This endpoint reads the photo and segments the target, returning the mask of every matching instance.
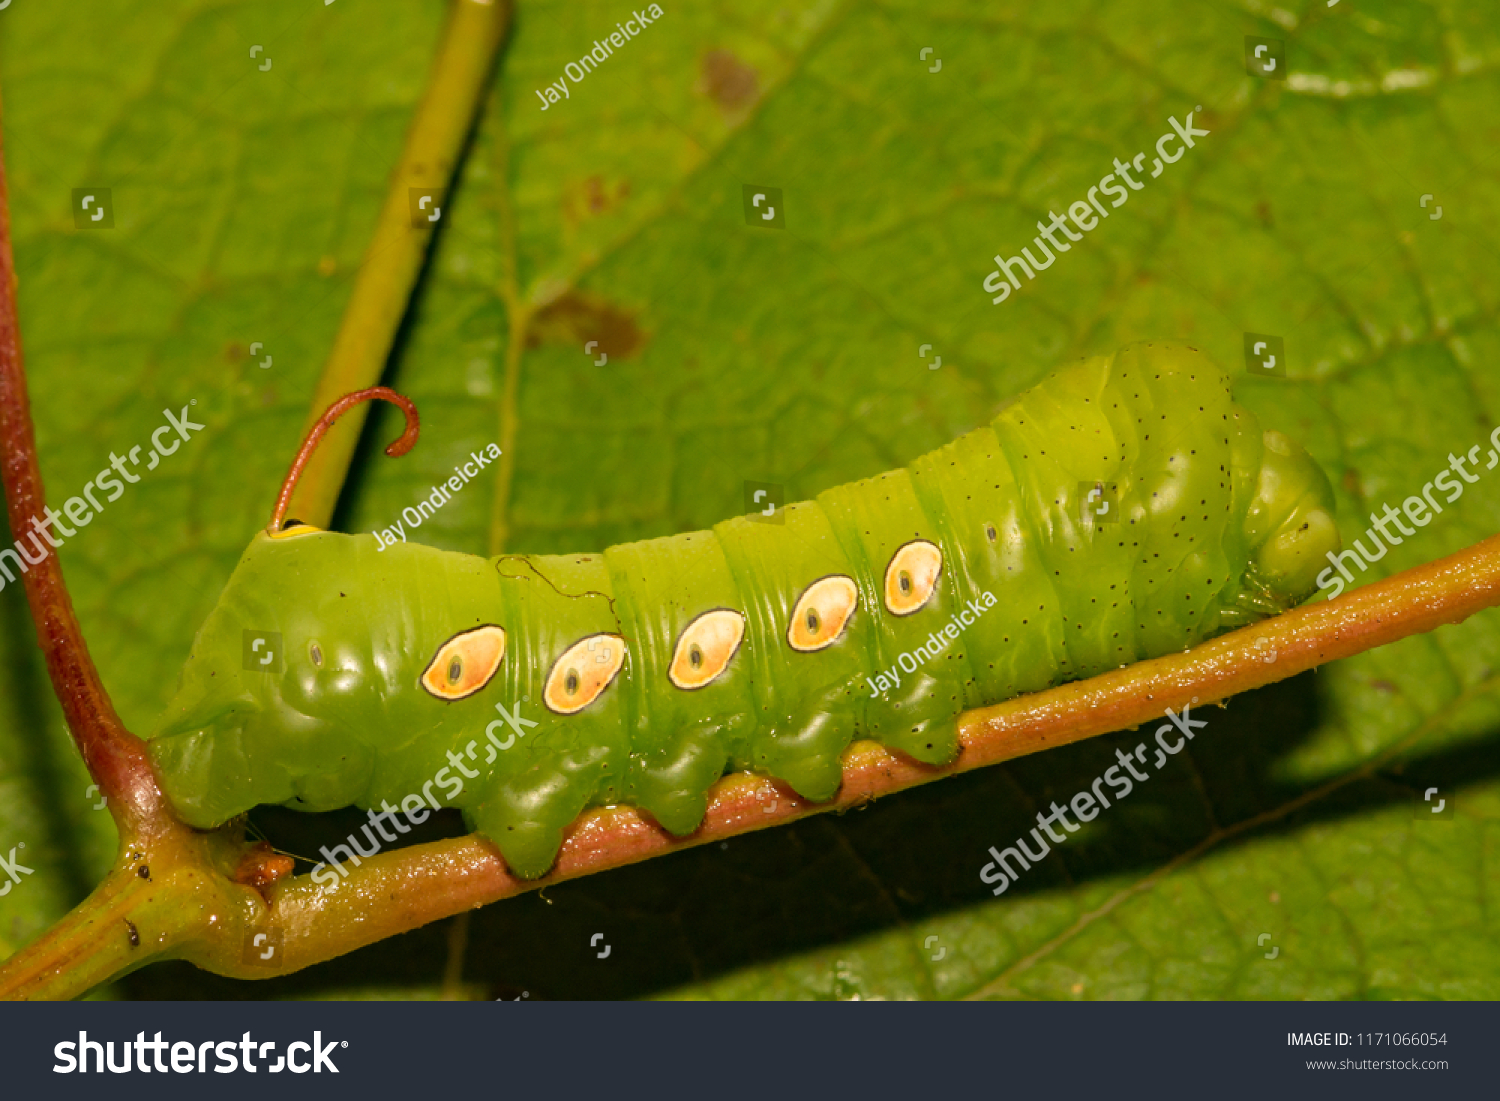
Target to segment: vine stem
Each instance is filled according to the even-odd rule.
[[[272,898],[271,919],[286,930],[284,970],[292,971],[467,909],[567,880],[819,813],[852,808],[888,794],[951,775],[1140,724],[1163,722],[1168,709],[1207,705],[1348,656],[1465,619],[1500,602],[1500,535],[1455,554],[1348,592],[1336,600],[1314,603],[1175,654],[963,714],[959,720],[960,757],[947,767],[928,767],[864,741],[846,751],[841,791],[831,803],[808,804],[772,781],[739,774],[717,784],[703,825],[689,838],[675,839],[632,808],[616,807],[585,814],[572,826],[553,871],[530,882],[511,877],[497,851],[478,835],[415,846],[366,858],[333,893],[302,876],[280,881]]]
[[[163,802],[146,758],[144,743],[126,729],[103,685],[87,647],[63,579],[59,559],[49,542],[33,534],[32,538],[45,557],[29,569],[22,564],[24,588],[49,676],[61,704],[65,721],[91,775],[109,801],[109,807],[122,833],[133,831],[160,811]],[[37,454],[26,383],[17,309],[18,282],[12,253],[7,181],[0,147],[0,478],[4,485],[10,533],[18,539],[26,539],[49,514]]]
[[[238,928],[266,904],[254,891],[214,872],[215,866],[235,867],[236,830],[199,834],[177,820],[156,783],[143,742],[124,726],[99,676],[78,623],[55,550],[39,538],[43,561],[23,570],[25,592],[46,666],[69,730],[89,772],[105,796],[119,832],[120,846],[114,867],[93,893],[37,942],[5,962],[0,971],[0,997],[72,995],[173,951],[176,945],[221,928]],[[37,531],[48,510],[37,455],[22,354],[3,144],[0,140],[0,474],[12,534]],[[232,920],[204,921],[205,910]]]

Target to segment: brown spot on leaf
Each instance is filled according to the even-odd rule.
[[[1358,471],[1352,468],[1345,470],[1342,479],[1342,486],[1350,495],[1357,497],[1361,495],[1361,490]]]
[[[576,225],[588,219],[601,216],[619,207],[630,194],[630,182],[623,180],[607,183],[602,176],[596,174],[587,178],[580,183],[565,190],[562,203],[564,216],[571,225]]]
[[[589,341],[598,341],[596,352],[601,351],[613,358],[625,359],[637,353],[646,342],[646,334],[638,327],[634,316],[615,305],[570,291],[537,313],[533,318],[527,334],[526,344],[529,349],[546,344],[574,345],[581,351]]]
[[[243,360],[247,356],[245,346],[237,342],[232,341],[226,345],[224,354],[227,362],[232,363],[237,363]]]
[[[586,199],[589,211],[595,214],[603,212],[608,207],[607,198],[604,191],[602,177],[595,175],[588,178],[585,183]]]
[[[756,70],[738,59],[732,52],[725,50],[711,50],[702,57],[699,90],[705,92],[725,110],[734,110],[745,107],[756,99],[759,91],[758,76]]]

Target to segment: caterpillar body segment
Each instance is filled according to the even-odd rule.
[[[1310,593],[1325,552],[1339,548],[1327,478],[1299,447],[1233,404],[1224,372],[1188,348],[1142,344],[1062,369],[1006,407],[991,423],[901,468],[784,508],[784,525],[734,518],[705,531],[616,546],[599,553],[481,558],[402,543],[378,552],[375,537],[298,529],[255,537],[197,638],[178,692],[150,743],[162,787],[190,824],[213,827],[263,802],[309,809],[457,807],[523,878],[542,875],[554,860],[566,827],[587,807],[626,802],[682,836],[702,822],[711,785],[728,771],[748,769],[781,779],[810,801],[834,796],[848,743],[865,737],[930,764],[953,760],[960,711],[1175,650],[1298,602]],[[281,640],[274,670],[246,660],[248,632]]]

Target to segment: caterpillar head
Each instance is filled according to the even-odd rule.
[[[410,669],[409,644],[420,623],[396,574],[408,574],[377,553],[374,538],[325,532],[298,524],[272,535],[262,532],[253,539],[197,635],[177,691],[148,745],[161,787],[186,821],[200,829],[216,826],[260,803],[285,803],[307,810],[327,810],[358,802],[370,786],[380,731],[400,725],[389,720],[392,697],[409,693],[420,671]]]
[[[1248,574],[1255,590],[1273,606],[1266,610],[1279,612],[1301,603],[1317,589],[1316,575],[1327,566],[1327,554],[1340,550],[1341,540],[1334,520],[1335,508],[1332,488],[1321,468],[1302,447],[1276,430],[1263,431],[1263,449],[1255,494],[1247,513],[1243,529],[1251,551]]]

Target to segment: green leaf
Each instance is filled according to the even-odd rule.
[[[991,417],[1000,403],[1062,362],[1140,339],[1186,340],[1239,371],[1246,331],[1283,336],[1288,378],[1244,378],[1239,400],[1311,449],[1335,482],[1346,545],[1500,423],[1495,102],[1500,33],[1480,3],[1305,5],[1279,23],[1224,3],[950,3],[673,6],[544,112],[536,94],[620,20],[624,6],[524,3],[386,381],[418,401],[425,426],[417,451],[399,462],[379,455],[398,418],[374,416],[337,520],[348,531],[383,527],[469,452],[495,440],[507,459],[421,527],[421,541],[470,553],[575,551],[702,527],[742,511],[745,480],[785,483],[791,500],[905,462]],[[1500,617],[1492,612],[1209,709],[1192,746],[993,899],[978,869],[1151,732],[1126,732],[913,790],[870,807],[651,861],[485,908],[469,922],[460,997],[1231,998],[1500,997],[1492,871],[1500,800]],[[207,429],[64,546],[62,558],[91,648],[128,724],[146,731],[237,554],[268,513],[436,41],[443,4],[213,6],[183,1],[145,16],[118,2],[79,25],[32,3],[0,13],[0,57],[26,347],[43,467],[55,506],[192,397]],[[0,708],[0,850],[25,833],[48,857],[0,906],[0,934],[15,948],[75,900],[108,859],[13,590],[6,590]],[[134,996],[432,996],[453,973],[448,922],[253,988],[171,965],[139,972],[123,985]],[[985,275],[1122,160],[1144,150],[1147,186],[1005,303],[991,305]],[[1500,525],[1500,475],[1481,479],[1361,578],[1381,576],[1473,543]],[[254,819],[283,849],[306,854],[348,832],[348,818],[266,810]],[[75,230],[67,210],[72,187],[112,187],[115,229]],[[1154,142],[1191,111],[1208,136],[1150,180]],[[1246,75],[1244,36],[1284,39],[1285,82]],[[785,229],[746,225],[743,185],[781,188]]]

